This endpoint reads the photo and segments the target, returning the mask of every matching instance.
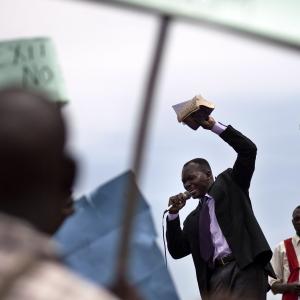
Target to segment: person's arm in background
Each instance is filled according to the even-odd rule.
[[[276,281],[271,287],[272,292],[275,294],[281,294],[288,293],[295,294],[299,296],[300,294],[300,284],[299,282],[287,283],[283,283]]]
[[[269,283],[271,287],[271,289],[274,294],[280,294],[289,293],[293,294],[300,295],[300,284],[299,282],[291,283],[284,282],[283,269],[283,265],[284,263],[283,258],[285,254],[284,255],[283,248],[283,243],[281,243],[274,249],[273,256],[271,262],[271,264],[275,272],[277,279],[276,279],[269,277]]]

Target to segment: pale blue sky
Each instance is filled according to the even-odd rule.
[[[226,124],[231,124],[252,139],[258,146],[257,165],[250,191],[255,212],[272,248],[281,240],[294,233],[290,222],[292,209],[299,204],[300,128],[299,100],[300,54],[275,48],[197,26],[176,21],[171,28],[166,54],[156,96],[156,106],[147,147],[145,169],[139,186],[152,207],[154,219],[159,236],[158,241],[162,246],[161,223],[162,210],[166,207],[168,197],[183,190],[180,177],[182,164],[193,157],[205,157],[210,161],[215,175],[234,163],[235,152],[214,134],[201,130],[195,132],[177,123],[176,117],[170,105],[188,99],[199,93],[216,104],[215,118]],[[71,135],[70,146],[80,161],[81,173],[77,183],[76,194],[81,194],[108,180],[128,168],[134,131],[158,23],[156,17],[136,13],[107,6],[84,4],[78,1],[48,0],[0,0],[0,39],[7,39],[20,37],[51,36],[55,41],[71,102],[66,109]],[[178,261],[169,260],[170,269],[182,299],[198,299],[198,292],[192,261],[189,257]],[[182,213],[183,218],[196,204],[191,200]],[[279,299],[270,295],[268,299]]]

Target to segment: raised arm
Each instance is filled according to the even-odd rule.
[[[234,164],[232,173],[233,177],[236,182],[242,189],[247,190],[249,189],[253,173],[255,168],[255,164],[257,149],[255,144],[249,139],[231,126],[226,126],[221,124],[217,122],[211,117],[206,121],[201,122],[201,126],[206,129],[209,129],[217,134],[234,149],[237,153],[237,158]]]
[[[237,153],[237,157],[235,162],[233,168],[232,174],[234,179],[239,185],[239,186],[245,190],[249,189],[252,176],[254,172],[257,149],[255,144],[248,138],[238,131],[233,128],[230,124],[219,136],[232,147]]]

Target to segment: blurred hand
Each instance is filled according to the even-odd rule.
[[[185,205],[186,204],[186,200],[183,193],[180,193],[180,194],[173,196],[169,198],[168,206],[172,205],[173,206],[169,209],[169,213],[173,214],[177,214]]]
[[[209,130],[211,130],[214,125],[216,122],[213,117],[209,116],[207,120],[199,121],[200,124],[202,128]]]
[[[293,282],[295,283],[290,283],[286,284],[288,285],[288,288],[289,292],[297,295],[300,295],[300,283],[298,282]]]

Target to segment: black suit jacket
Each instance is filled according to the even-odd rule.
[[[255,166],[255,162],[257,149],[254,143],[231,126],[229,126],[221,133],[220,137],[232,147],[236,151],[238,155],[233,167],[224,171],[218,176],[208,192],[215,200],[215,211],[218,222],[224,236],[240,268],[244,268],[251,263],[255,261],[267,266],[272,256],[272,252],[254,215],[252,208],[248,190]],[[179,217],[171,221],[167,220],[167,241],[169,253],[173,258],[178,259],[190,254],[192,255],[196,271],[199,289],[202,297],[206,297],[209,277],[211,272],[200,256],[199,243],[199,212],[201,208],[200,202],[198,207],[188,215],[181,230]],[[269,273],[272,273],[272,269],[269,269]]]

